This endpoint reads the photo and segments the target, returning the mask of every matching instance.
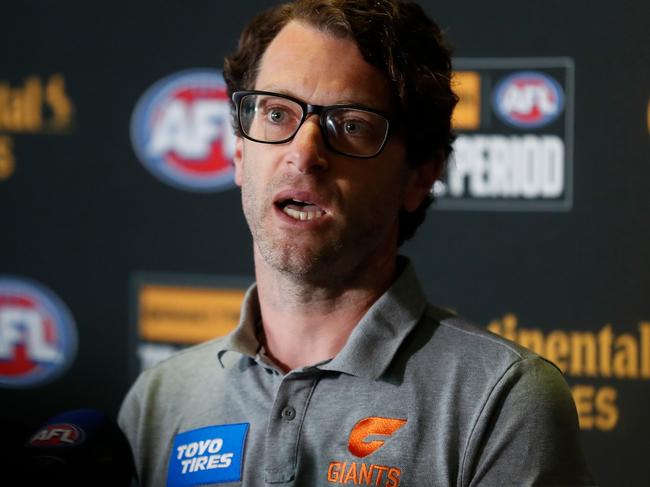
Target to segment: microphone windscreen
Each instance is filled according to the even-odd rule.
[[[24,445],[22,459],[22,471],[26,475],[24,483],[16,485],[50,485],[114,487],[131,486],[135,471],[128,441],[116,423],[104,413],[96,410],[75,410],[65,412],[50,419],[33,433]]]

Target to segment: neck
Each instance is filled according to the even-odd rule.
[[[271,268],[255,248],[256,279],[261,312],[266,352],[284,372],[321,362],[333,357],[342,349],[357,323],[372,305],[385,291],[393,281],[396,267],[394,255],[349,273],[348,279],[339,280],[334,284],[314,283],[301,276],[290,275]]]

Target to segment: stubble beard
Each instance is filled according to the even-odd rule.
[[[298,284],[320,287],[339,287],[347,283],[352,283],[363,280],[363,275],[370,270],[366,268],[373,262],[371,257],[379,243],[387,237],[380,225],[373,225],[369,222],[363,225],[350,228],[343,232],[332,232],[317,241],[312,241],[308,244],[301,240],[299,236],[295,238],[288,234],[275,233],[271,227],[264,224],[272,218],[271,209],[263,209],[256,205],[245,196],[244,211],[259,255],[269,267],[280,273],[288,280]]]
[[[286,231],[282,232],[272,226],[274,207],[272,203],[272,195],[276,186],[272,183],[268,184],[261,199],[264,203],[260,204],[256,195],[252,181],[246,177],[246,184],[242,185],[242,201],[244,213],[256,247],[260,255],[268,266],[286,276],[311,281],[320,281],[328,278],[334,271],[344,245],[342,239],[335,236],[325,235],[320,239],[311,239],[309,243],[305,242],[298,233],[294,237]]]
[[[254,241],[260,254],[268,265],[288,277],[316,284],[330,281],[335,271],[339,253],[343,246],[340,241],[330,242],[317,248],[309,247],[293,242],[274,242],[258,235]]]
[[[346,282],[353,282],[364,278],[360,276],[369,270],[364,268],[373,264],[372,256],[377,253],[378,248],[391,237],[388,223],[391,218],[389,208],[395,207],[395,203],[386,198],[381,204],[374,205],[364,217],[350,220],[340,228],[331,228],[318,238],[301,237],[299,232],[294,235],[285,230],[281,231],[274,227],[272,223],[275,211],[272,199],[280,184],[273,180],[266,184],[263,191],[256,190],[255,183],[250,175],[245,172],[242,187],[242,203],[245,216],[259,255],[269,267],[277,271],[293,282],[323,287],[338,286]]]

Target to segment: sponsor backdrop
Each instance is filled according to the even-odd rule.
[[[223,56],[234,48],[238,33],[252,14],[275,2],[257,0],[233,3],[199,0],[188,2],[19,2],[3,2],[0,35],[4,55],[0,70],[0,413],[4,447],[14,451],[43,421],[67,409],[96,408],[115,416],[121,400],[138,371],[191,344],[227,333],[237,320],[244,288],[252,281],[251,243],[230,168],[234,140],[228,126],[228,104],[221,72]],[[650,3],[637,2],[620,9],[609,2],[428,2],[421,3],[443,25],[456,48],[455,84],[461,99],[454,121],[458,133],[455,156],[444,181],[433,188],[439,200],[415,239],[402,250],[414,260],[431,300],[552,359],[565,373],[576,402],[588,458],[600,485],[647,485],[650,473],[645,451],[650,431],[650,249],[648,182],[650,178]]]

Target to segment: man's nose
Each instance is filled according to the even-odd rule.
[[[290,143],[290,150],[288,156],[288,162],[293,165],[302,173],[308,173],[314,171],[321,171],[327,169],[328,165],[326,157],[326,148],[320,126],[320,121],[318,115],[314,114],[310,114],[298,130],[296,134]]]

